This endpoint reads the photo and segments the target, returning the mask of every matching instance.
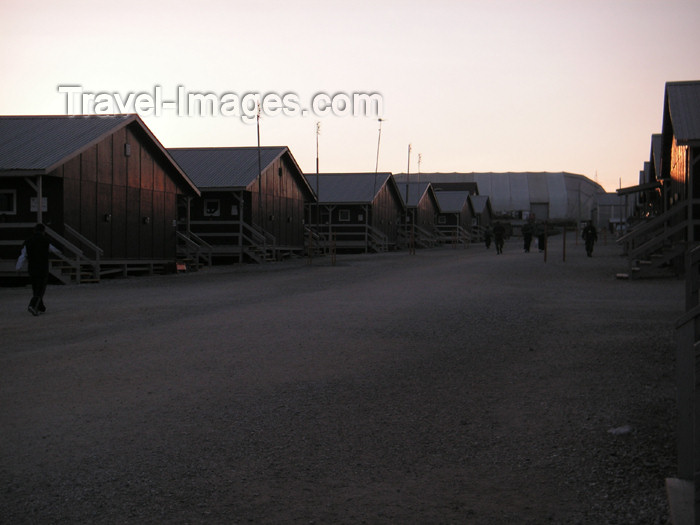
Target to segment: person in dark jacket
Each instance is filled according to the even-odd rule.
[[[45,226],[42,224],[37,224],[34,228],[33,235],[24,242],[21,253],[18,259],[16,266],[17,271],[21,270],[26,259],[32,286],[32,296],[27,310],[35,316],[46,311],[43,299],[48,282],[49,268],[49,253],[61,254],[61,252],[50,243],[45,231]]]
[[[503,250],[505,234],[505,227],[500,223],[496,223],[493,229],[494,241],[497,250],[497,254],[501,254]]]
[[[584,239],[585,243],[586,252],[588,257],[592,257],[594,243],[597,241],[597,231],[592,222],[588,222],[582,233],[582,238]]]
[[[532,222],[528,220],[522,227],[522,231],[524,248],[524,252],[529,253],[532,241],[533,235],[534,230]]]

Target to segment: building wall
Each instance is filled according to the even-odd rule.
[[[436,202],[431,198],[430,194],[426,194],[419,202],[416,211],[416,225],[422,227],[432,227],[435,223],[438,210]]]
[[[249,205],[249,199],[241,205],[240,199],[245,192],[221,191],[210,191],[202,190],[201,197],[192,200],[190,207],[191,230],[207,242],[213,245],[221,245],[238,246],[239,242],[240,226],[239,221],[243,212],[249,218],[250,214]],[[184,217],[185,209],[180,216]]]
[[[177,198],[180,191],[143,137],[137,135],[130,128],[122,128],[102,141],[67,162],[51,174],[63,178],[63,203],[65,223],[102,248],[104,252],[102,258],[121,259],[171,259],[175,257],[176,244],[175,237],[177,213]],[[127,155],[125,144],[129,145],[130,150]]]
[[[454,212],[442,213],[438,214],[438,226],[456,226],[458,225],[468,230],[471,230],[473,216],[469,205],[465,204],[459,212],[460,213]]]
[[[258,181],[250,185],[252,222],[260,226],[266,231],[275,236],[279,245],[294,246],[302,246],[304,242],[304,229],[303,224],[304,216],[305,194],[300,183],[294,175],[295,166],[283,155],[264,170],[260,183],[262,199],[259,200]],[[262,214],[260,208],[262,204]]]
[[[37,176],[0,177],[0,189],[10,191],[14,195],[16,210],[11,214],[0,214],[0,222],[5,224],[20,223],[31,225],[35,224],[37,219],[36,206],[38,202],[35,190],[28,184],[27,180],[37,184]],[[42,176],[42,192],[45,205],[42,217],[44,223],[61,234],[63,230],[62,225],[63,212],[62,187],[62,181],[56,177]],[[17,241],[17,244],[5,245],[0,245],[0,259],[16,259],[19,255],[21,244],[31,233],[31,228],[10,228],[2,229],[0,235],[3,241]]]
[[[462,223],[462,215],[455,212],[451,213],[442,213],[438,215],[438,219],[437,226],[456,226]]]
[[[392,186],[387,183],[381,188],[372,204],[371,223],[372,227],[382,232],[387,236],[390,243],[395,243],[398,239],[398,233],[401,220],[401,206],[398,195],[392,190]]]
[[[688,146],[678,146],[675,136],[673,138],[670,155],[670,176],[672,180],[672,197],[674,201],[683,200],[689,197],[687,180],[688,172]]]

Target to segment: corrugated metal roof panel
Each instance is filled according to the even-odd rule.
[[[199,189],[216,188],[246,188],[258,179],[258,147],[219,147],[217,148],[172,148],[168,150],[170,154]],[[260,165],[263,170],[279,157],[287,151],[287,147],[267,147],[260,147]]]
[[[479,214],[484,212],[489,202],[489,197],[485,195],[470,195],[470,199],[472,203],[475,213]]]
[[[652,137],[650,158],[653,162],[654,170],[654,174],[655,180],[659,180],[663,177],[661,176],[662,170],[662,162],[661,160],[663,144],[663,134],[653,134]]]
[[[115,116],[0,116],[0,171],[24,170],[33,171],[47,171],[62,161],[79,152],[113,130],[135,119],[136,115],[119,115]]]
[[[408,194],[408,207],[416,207],[418,205],[430,186],[430,183],[426,182],[412,182],[408,184],[400,182],[397,182],[398,189],[403,203],[406,205],[406,197]]]
[[[379,191],[387,182],[391,175],[390,173],[327,173],[319,175],[311,174],[304,174],[314,193],[318,190],[318,200],[320,204],[343,203],[354,204],[371,203]]]
[[[441,213],[458,213],[463,210],[470,196],[469,191],[437,191],[436,195],[440,208]]]
[[[655,179],[651,169],[651,163],[647,160],[644,164],[644,168],[640,172],[640,184],[644,184],[655,181]]]
[[[690,142],[700,142],[700,81],[689,81],[687,82],[668,82],[666,85],[666,96],[672,124],[675,137],[680,144],[686,144]]]

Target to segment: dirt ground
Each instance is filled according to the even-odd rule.
[[[30,288],[0,288],[0,523],[302,523],[531,524],[554,523],[666,524],[668,520],[664,478],[676,475],[675,453],[674,321],[683,313],[683,281],[674,278],[631,281],[614,279],[626,267],[617,245],[598,243],[593,258],[586,258],[582,244],[569,242],[565,261],[554,237],[546,263],[539,252],[523,253],[517,238],[508,241],[502,256],[480,245],[389,254],[340,256],[335,267],[326,259],[210,269],[190,274],[130,278],[76,286],[51,286],[46,295],[47,314],[35,318],[26,311]]]

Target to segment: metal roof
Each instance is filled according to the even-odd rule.
[[[45,116],[0,116],[0,175],[14,176],[47,174],[123,127],[134,126],[146,135],[158,153],[171,168],[171,174],[176,174],[175,183],[199,196],[199,190],[175,162],[162,145],[137,114],[121,115]]]
[[[470,195],[469,198],[472,204],[474,211],[478,214],[482,213],[490,207],[490,200],[488,196],[484,195]]]
[[[700,142],[700,81],[687,81],[685,82],[670,82],[666,83],[666,101],[673,129],[674,135],[679,144],[686,145],[692,142]]]
[[[10,171],[46,174],[59,165],[98,141],[106,135],[136,119],[136,115],[118,115],[114,116],[0,116],[0,171],[12,172]]]
[[[643,166],[643,170],[640,171],[640,179],[639,183],[644,184],[655,181],[655,178],[652,173],[651,167],[651,163],[649,161],[645,161]]]
[[[391,173],[340,173],[304,174],[313,192],[318,192],[318,202],[322,204],[340,203],[353,204],[364,204],[371,203],[391,177]]]
[[[397,186],[404,206],[413,207],[417,207],[430,188],[430,182],[416,182],[406,183],[397,182]],[[408,204],[406,202],[406,197],[408,194]]]
[[[436,195],[440,208],[440,213],[461,213],[465,206],[467,206],[470,195],[469,191],[436,191]]]
[[[650,161],[653,163],[654,171],[653,175],[656,180],[660,180],[662,177],[662,161],[663,135],[661,134],[653,134],[651,140],[651,144]]]
[[[258,154],[258,147],[206,147],[204,148],[172,148],[168,150],[171,155],[193,181],[196,186],[202,190],[217,188],[246,188],[256,181],[259,173]],[[269,147],[260,147],[260,169],[263,170],[289,150],[284,146]]]

